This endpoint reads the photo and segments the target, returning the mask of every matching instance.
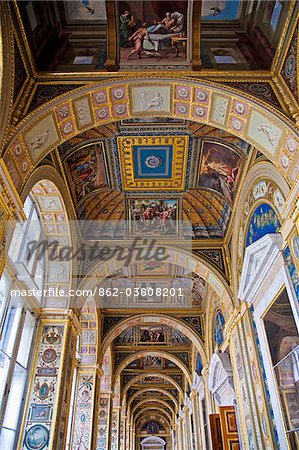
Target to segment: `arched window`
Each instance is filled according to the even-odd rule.
[[[223,329],[225,324],[225,320],[223,315],[221,311],[219,310],[216,315],[214,325],[214,343],[217,344],[218,347],[220,347],[224,339],[223,336]]]

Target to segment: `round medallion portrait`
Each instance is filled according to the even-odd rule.
[[[42,360],[47,363],[51,363],[52,362],[57,358],[57,354],[55,350],[48,348],[50,349],[46,349],[42,355]]]
[[[44,426],[40,425],[35,425],[30,428],[26,434],[25,439],[25,443],[26,447],[30,450],[41,450],[47,446],[49,438],[49,432]]]

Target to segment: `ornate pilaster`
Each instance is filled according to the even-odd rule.
[[[230,346],[236,396],[241,435],[244,448],[252,450],[258,448],[276,448],[276,445],[271,424],[272,420],[267,407],[267,402],[264,390],[264,384],[260,372],[258,358],[251,329],[248,312],[243,305],[239,314],[235,316],[234,322],[231,325],[231,341]]]
[[[72,313],[54,314],[42,317],[38,333],[37,348],[34,360],[28,400],[18,446],[19,449],[28,449],[27,443],[32,441],[36,433],[43,436],[44,450],[59,450],[65,447],[71,391],[72,379],[74,370],[76,343],[79,327],[76,317]]]
[[[93,421],[93,409],[95,389],[95,383],[96,375],[95,370],[86,368],[79,371],[76,388],[76,394],[74,406],[74,426],[72,432],[71,449],[81,448],[80,446],[87,448],[91,448],[92,425]]]
[[[183,419],[180,414],[178,420],[178,448],[179,450],[183,450],[186,448],[184,444],[184,434],[183,423]]]
[[[111,434],[110,432],[111,430],[110,424],[111,422],[113,394],[112,392],[100,392],[99,397],[99,405],[97,421],[97,433],[96,446],[96,450],[109,450],[109,445]]]
[[[201,435],[201,428],[203,428],[203,422],[200,413],[199,400],[198,393],[194,391],[192,391],[190,395],[191,400],[192,404],[193,418],[194,429],[195,447],[197,449],[203,448],[202,440]]]
[[[122,416],[121,414],[120,425],[120,450],[125,450],[126,434],[126,416]]]
[[[110,449],[113,450],[119,450],[120,446],[120,419],[121,407],[119,406],[113,406],[112,414],[111,433],[111,442]]]

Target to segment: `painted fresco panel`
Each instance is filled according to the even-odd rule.
[[[118,44],[119,48],[121,65],[128,67],[149,66],[157,64],[170,66],[186,63],[187,59],[186,48],[188,44],[188,1],[183,1],[174,3],[169,1],[159,2],[140,1],[135,5],[128,3],[125,6],[119,1],[119,18],[118,22],[119,34],[119,40]]]
[[[135,236],[142,236],[155,235],[157,234],[167,236],[173,236],[178,235],[178,226],[177,222],[178,216],[178,199],[172,198],[147,198],[133,197],[128,200],[130,235]]]
[[[276,213],[270,205],[263,203],[257,207],[253,213],[249,223],[246,240],[246,247],[259,239],[267,234],[272,233],[277,233],[281,225]]]
[[[227,201],[232,202],[235,196],[238,185],[241,175],[244,163],[242,158],[230,148],[219,144],[218,143],[205,141],[202,147],[202,159],[199,170],[198,187],[205,187],[217,191],[225,197]]]
[[[82,198],[98,189],[110,187],[109,180],[104,149],[101,143],[97,143],[79,149],[67,158],[65,164],[70,182],[71,192],[78,203]]]
[[[86,21],[88,23],[94,22],[97,23],[101,22],[106,23],[106,8],[104,0],[71,0],[73,1],[68,1],[64,4],[66,12],[67,19],[70,24],[82,23],[82,21]]]

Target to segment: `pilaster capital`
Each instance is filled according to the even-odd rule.
[[[101,366],[99,365],[97,365],[96,368],[96,372],[98,377],[101,378],[103,374],[103,370]]]
[[[225,330],[227,338],[228,336],[229,338],[233,330],[240,320],[242,316],[243,312],[241,306],[239,305],[237,306],[235,306],[225,326]]]
[[[196,399],[197,393],[195,390],[192,390],[190,394],[190,399],[193,400],[194,400],[195,397]]]
[[[202,377],[204,377],[208,374],[209,370],[209,366],[207,365],[205,366],[204,366],[201,373],[202,373]]]
[[[80,334],[82,330],[81,327],[81,325],[78,318],[76,314],[75,314],[73,309],[70,309],[68,314],[69,318],[72,323],[78,334]]]

